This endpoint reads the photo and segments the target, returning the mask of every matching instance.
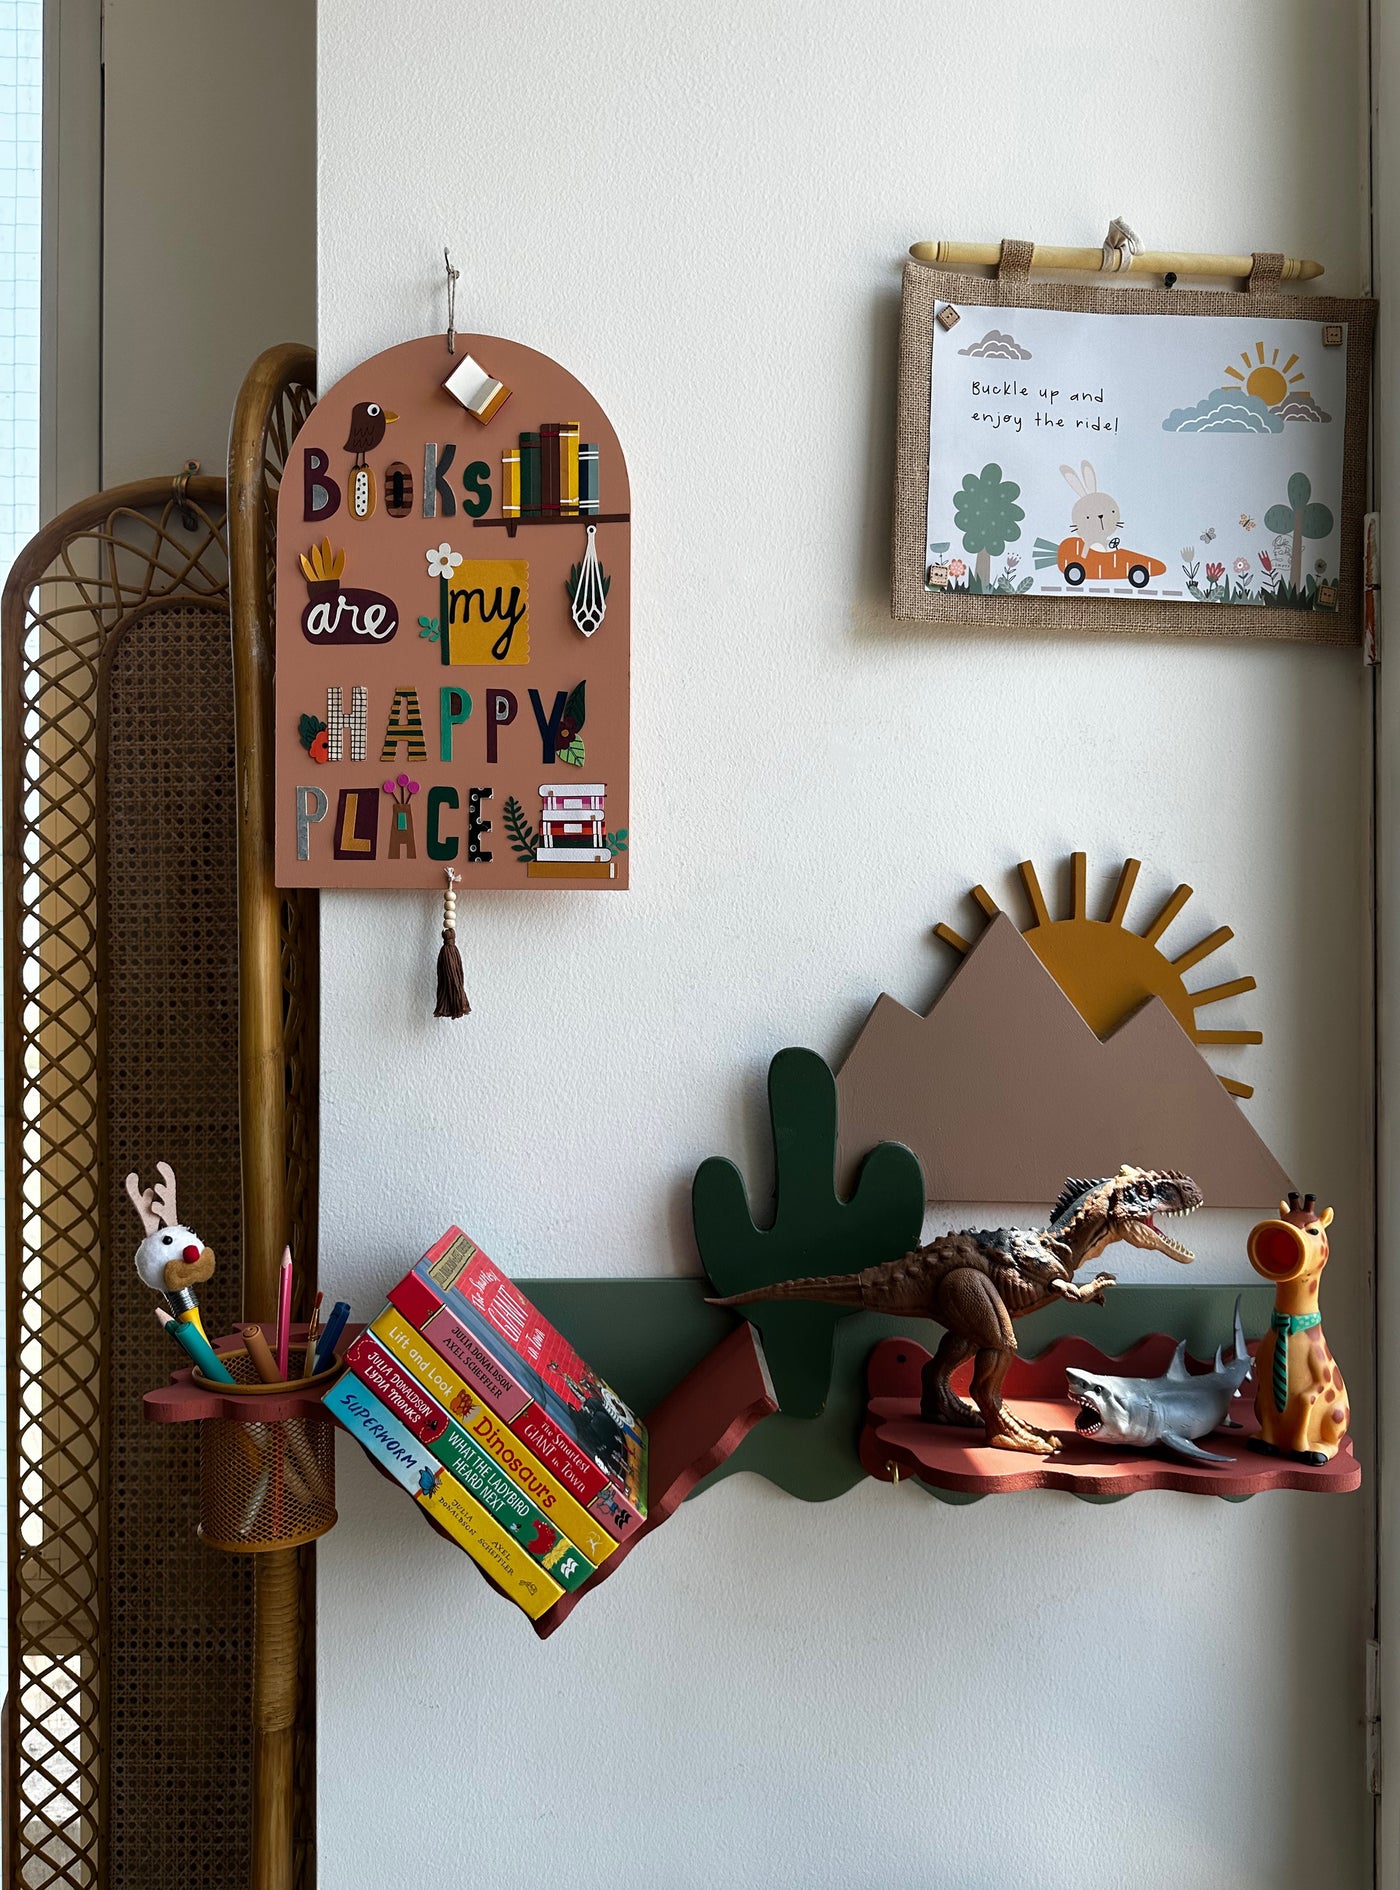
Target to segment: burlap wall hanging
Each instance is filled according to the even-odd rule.
[[[1269,638],[1340,644],[1361,640],[1364,608],[1363,552],[1373,301],[1279,293],[1282,256],[1255,255],[1245,292],[1156,285],[1114,288],[1030,280],[1031,244],[1004,242],[994,277],[966,275],[912,260],[905,265],[901,324],[892,615],[946,625],[1111,633]]]

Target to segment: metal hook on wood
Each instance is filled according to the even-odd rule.
[[[193,532],[198,528],[198,519],[189,500],[188,489],[190,478],[201,471],[201,462],[197,459],[187,459],[182,470],[172,482],[175,500],[180,509],[181,523],[185,530]]]
[[[459,270],[451,264],[448,248],[444,245],[444,261],[447,278],[447,296],[448,306],[446,339],[449,353],[455,354],[455,313],[456,285],[459,279]]]

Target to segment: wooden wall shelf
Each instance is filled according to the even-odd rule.
[[[707,1282],[698,1278],[569,1281],[537,1279],[522,1281],[531,1298],[635,1409],[648,1410],[737,1323],[737,1315],[706,1305]],[[841,1320],[836,1327],[831,1387],[822,1414],[810,1421],[778,1414],[757,1425],[731,1455],[696,1487],[701,1490],[736,1472],[755,1472],[802,1501],[826,1501],[841,1495],[868,1475],[858,1449],[866,1408],[866,1366],[872,1350],[888,1337],[910,1337],[931,1351],[941,1336],[937,1325],[861,1312]],[[1023,1355],[1037,1354],[1064,1336],[1085,1336],[1107,1356],[1121,1356],[1146,1337],[1168,1331],[1184,1338],[1193,1357],[1211,1357],[1217,1344],[1229,1344],[1236,1295],[1242,1296],[1245,1329],[1253,1335],[1266,1331],[1275,1293],[1269,1285],[1118,1285],[1109,1292],[1104,1305],[1056,1305],[1016,1323]],[[934,1499],[953,1505],[979,1500],[975,1494],[923,1484]]]
[[[1148,1451],[1078,1438],[1075,1428],[1077,1408],[1065,1394],[1067,1366],[1124,1377],[1157,1376],[1166,1370],[1177,1340],[1160,1334],[1145,1338],[1120,1357],[1110,1357],[1082,1338],[1061,1337],[1036,1357],[1015,1359],[1004,1386],[1005,1403],[1029,1424],[1063,1435],[1063,1448],[1055,1456],[1041,1457],[987,1447],[977,1431],[924,1423],[918,1417],[922,1370],[932,1356],[922,1345],[901,1336],[881,1341],[869,1359],[867,1378],[869,1400],[859,1446],[860,1459],[871,1476],[888,1482],[905,1475],[938,1489],[972,1497],[1035,1489],[1057,1489],[1106,1502],[1145,1490],[1161,1489],[1239,1499],[1276,1489],[1346,1492],[1360,1487],[1361,1471],[1348,1436],[1330,1463],[1316,1467],[1250,1450],[1247,1439],[1257,1431],[1251,1379],[1233,1409],[1242,1428],[1217,1432],[1201,1441],[1202,1447],[1235,1461],[1209,1466],[1160,1450]],[[953,1374],[954,1387],[966,1397],[971,1365]]]

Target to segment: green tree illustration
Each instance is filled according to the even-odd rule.
[[[1275,533],[1293,533],[1289,583],[1295,594],[1301,589],[1304,539],[1327,537],[1333,531],[1334,517],[1328,506],[1311,500],[1312,489],[1310,479],[1303,472],[1295,472],[1287,482],[1287,503],[1272,506],[1266,511],[1264,521],[1267,529]]]
[[[984,589],[990,581],[990,558],[1004,554],[1008,543],[1019,539],[1024,511],[1015,503],[1020,495],[1020,485],[1003,480],[1000,466],[989,462],[979,475],[968,473],[954,496],[954,517],[966,550],[976,554],[976,576]]]

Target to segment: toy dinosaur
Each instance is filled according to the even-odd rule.
[[[1199,1187],[1188,1175],[1124,1165],[1112,1178],[1068,1180],[1054,1205],[1048,1228],[979,1230],[948,1233],[894,1261],[854,1273],[785,1281],[712,1301],[730,1308],[773,1299],[813,1300],[935,1320],[946,1329],[936,1353],[924,1371],[921,1414],[925,1421],[984,1426],[987,1445],[1050,1455],[1060,1441],[1003,1409],[1000,1389],[1017,1349],[1012,1320],[1057,1300],[1100,1302],[1116,1276],[1102,1273],[1080,1284],[1072,1276],[1117,1240],[1188,1264],[1195,1256],[1156,1226],[1154,1217],[1187,1214],[1203,1203]],[[955,1394],[949,1382],[954,1369],[975,1355],[971,1405]]]
[[[1253,1268],[1276,1286],[1269,1332],[1259,1345],[1255,1408],[1261,1430],[1248,1441],[1257,1450],[1321,1466],[1334,1458],[1347,1431],[1350,1405],[1341,1373],[1322,1331],[1318,1299],[1320,1276],[1328,1261],[1331,1208],[1319,1212],[1315,1196],[1290,1192],[1276,1219],[1258,1223],[1248,1236],[1247,1253]]]

